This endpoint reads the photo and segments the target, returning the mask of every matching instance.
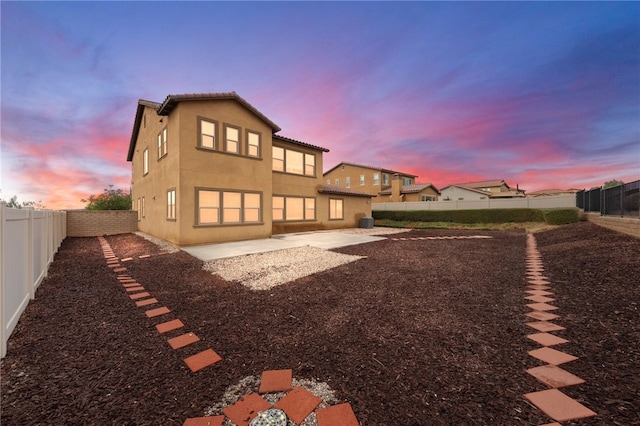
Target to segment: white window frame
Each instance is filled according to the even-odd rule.
[[[375,185],[379,185],[380,182],[379,173],[373,173],[373,184]]]
[[[344,220],[344,199],[330,198],[329,201],[329,220]],[[338,212],[338,206],[340,206],[340,211]]]
[[[174,188],[167,190],[167,204],[166,219],[169,220],[176,220],[176,190],[177,189]]]
[[[365,184],[365,175],[363,174],[360,175],[360,181],[359,179],[360,186],[364,186]]]
[[[350,188],[350,177],[346,177],[345,180],[345,186],[346,188]]]
[[[143,176],[147,175],[149,172],[149,150],[150,149],[146,148],[145,149],[143,152]]]
[[[157,145],[158,151],[158,160],[159,160],[166,156],[168,152],[167,141],[167,128],[165,127],[158,135],[157,139],[158,143],[158,147]]]

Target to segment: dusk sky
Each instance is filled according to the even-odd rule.
[[[324,157],[325,171],[342,161],[381,167],[418,175],[417,182],[442,186],[469,181],[502,179],[529,192],[551,188],[589,188],[613,179],[628,181],[640,179],[640,2],[59,2],[1,2],[1,140],[0,199],[18,195],[20,201],[41,201],[49,208],[83,208],[81,200],[110,186],[129,189],[132,166],[126,159],[138,98],[161,102],[169,94],[235,91],[284,130],[278,134],[330,149]]]

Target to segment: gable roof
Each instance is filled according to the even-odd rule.
[[[274,134],[282,129],[243,98],[236,94],[236,92],[225,92],[223,93],[180,94],[168,95],[162,103],[139,99],[127,157],[127,161],[132,161],[137,137],[140,128],[145,106],[155,110],[157,114],[167,116],[176,107],[179,102],[188,101],[228,100],[234,100],[246,108],[267,124],[271,129]]]
[[[326,183],[321,185],[316,189],[319,193],[339,195],[354,196],[363,197],[367,197],[372,198],[377,196],[375,195],[357,191],[349,188],[343,188],[338,186],[327,184]]]
[[[505,185],[508,188],[510,188],[508,184],[502,179],[498,180],[490,180],[470,182],[455,184],[450,186],[466,187],[471,188],[478,188],[493,187]]]
[[[274,134],[272,137],[273,139],[278,140],[285,142],[291,143],[305,147],[325,152],[329,152],[329,149],[317,146],[300,141]]]
[[[482,194],[487,196],[491,196],[492,194],[491,192],[478,189],[458,184],[451,184],[453,185],[448,185],[440,190],[443,191],[451,187],[453,187],[458,188],[477,193]]]
[[[437,187],[430,183],[425,184],[420,184],[404,185],[401,187],[400,194],[418,193],[422,192],[425,188],[432,187],[439,195],[440,193]],[[391,187],[379,192],[380,195],[391,195],[392,193]]]
[[[384,173],[393,174],[398,174],[403,176],[412,177],[417,177],[417,175],[414,175],[397,171],[392,170],[379,167],[364,165],[354,163],[346,162],[341,162],[323,174],[325,175],[343,165],[347,165],[379,171]]]

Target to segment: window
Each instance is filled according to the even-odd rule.
[[[145,197],[143,196],[141,200],[141,214],[142,218],[145,218]]]
[[[304,174],[310,176],[315,176],[315,155],[309,154],[304,154],[305,162],[305,169]]]
[[[254,223],[259,223],[261,220],[261,194],[250,192],[223,191],[206,189],[197,189],[197,225],[204,225],[229,224]]]
[[[239,149],[240,145],[240,132],[238,128],[233,127],[225,125],[225,151],[227,152],[239,154],[240,153]]]
[[[346,177],[345,180],[345,184],[346,188],[350,188],[350,177]]]
[[[383,175],[383,185],[389,185],[389,175],[385,173]]]
[[[421,195],[421,201],[435,201],[435,197],[434,196],[426,195]]]
[[[284,172],[284,168],[285,150],[282,148],[273,146],[273,151],[272,170]]]
[[[260,134],[254,132],[248,131],[247,134],[247,155],[251,157],[260,157]]]
[[[273,196],[273,212],[272,216],[274,221],[292,221],[315,220],[315,198],[295,197]]]
[[[168,152],[167,147],[167,130],[165,127],[160,134],[159,133],[157,138],[158,144],[158,159],[160,159],[167,155]]]
[[[219,191],[199,190],[197,199],[198,203],[198,213],[197,224],[216,224],[220,223],[220,195]]]
[[[204,148],[213,149],[217,149],[215,136],[216,132],[216,122],[204,120],[200,120],[200,147]]]
[[[244,201],[244,223],[256,223],[260,222],[260,212],[261,198],[260,194],[254,193],[243,193]]]
[[[141,203],[141,199],[139,197],[137,200],[137,209],[136,207],[137,213],[137,220],[140,221],[142,217]]]
[[[147,175],[149,172],[149,153],[148,148],[146,148],[143,153],[143,175]]]
[[[373,184],[375,185],[379,185],[380,181],[379,183],[379,173],[374,173],[373,176]]]
[[[335,186],[339,186],[339,178],[336,178],[335,181]]]
[[[304,168],[303,164],[304,158],[304,154],[300,152],[286,149],[286,158],[285,169],[287,173],[297,174],[304,175]]]
[[[279,171],[293,174],[309,176],[315,176],[315,155],[274,146],[272,156],[272,171]]]
[[[176,219],[176,189],[172,189],[167,191],[167,219],[174,220]]]
[[[404,177],[403,180],[403,185],[411,185],[412,183],[412,179],[410,178]]]
[[[343,219],[343,200],[341,199],[330,199],[329,206],[330,206],[329,219]]]
[[[365,184],[365,175],[360,175],[360,186],[364,186]]]
[[[326,184],[329,185],[331,184],[331,180],[329,179],[327,179]]]

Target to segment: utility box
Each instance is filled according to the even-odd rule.
[[[371,229],[374,227],[374,218],[372,217],[362,217],[364,218],[360,218],[360,228]]]

